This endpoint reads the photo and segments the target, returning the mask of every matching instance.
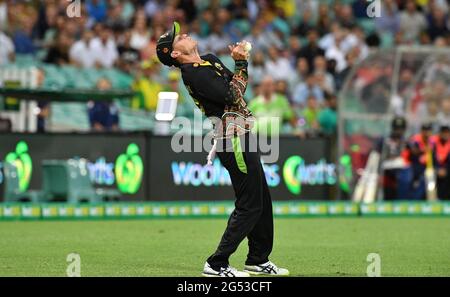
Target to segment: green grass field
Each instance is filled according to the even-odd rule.
[[[75,252],[81,255],[81,276],[199,276],[206,257],[213,252],[226,224],[226,219],[164,219],[160,220],[108,221],[28,221],[0,222],[0,276],[65,276],[67,264],[66,258],[69,253]],[[275,244],[271,259],[279,265],[288,268],[293,276],[365,276],[368,263],[365,258],[373,251],[381,256],[381,276],[450,276],[450,218],[418,218],[331,218],[275,219]],[[230,261],[233,266],[241,269],[247,252],[247,243],[243,242]]]

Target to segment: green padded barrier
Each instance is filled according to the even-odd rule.
[[[3,195],[6,202],[14,202],[27,200],[36,203],[42,201],[43,194],[39,191],[22,191],[19,186],[19,175],[17,167],[13,163],[5,162],[4,167],[4,191]]]

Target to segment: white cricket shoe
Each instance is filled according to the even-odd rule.
[[[283,268],[279,268],[274,264],[270,261],[267,262],[259,265],[245,265],[244,272],[246,272],[253,275],[262,275],[281,276],[287,276],[289,275],[289,271],[287,269]]]
[[[220,271],[215,270],[206,262],[204,266],[203,272],[202,275],[206,277],[250,277],[249,273],[239,271],[236,269],[230,266],[224,267],[226,268],[221,268]]]

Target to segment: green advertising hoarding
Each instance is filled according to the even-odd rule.
[[[91,181],[94,187],[119,190],[121,199],[127,201],[136,201],[145,200],[147,196],[146,180],[147,176],[147,136],[143,133],[119,133],[109,134],[97,133],[93,134],[75,133],[37,134],[17,133],[0,134],[0,202],[4,197],[4,185],[6,181],[3,169],[7,161],[16,167],[19,180],[19,187],[21,192],[43,189],[43,170],[42,165],[44,160],[86,159],[86,167]]]
[[[224,218],[228,217],[235,207],[232,202],[165,202],[109,203],[87,204],[47,203],[40,204],[26,203],[0,203],[0,220],[75,220],[132,219],[179,218],[194,218],[217,217]],[[399,216],[450,216],[450,202],[387,202],[368,204],[359,204],[348,202],[305,202],[299,201],[289,202],[277,201],[272,204],[275,217],[325,217],[354,216],[370,217]]]

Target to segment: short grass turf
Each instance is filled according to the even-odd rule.
[[[81,276],[200,276],[205,259],[214,251],[226,224],[226,219],[165,219],[161,220],[85,221],[66,221],[0,222],[0,276],[65,276],[67,267],[66,256],[74,252],[81,255]],[[450,218],[281,218],[275,220],[275,244],[271,259],[280,266],[288,268],[293,276],[366,276],[367,264],[368,253],[378,253],[381,258],[381,276],[450,276]],[[245,240],[230,260],[231,265],[242,268],[247,250],[247,244]]]

